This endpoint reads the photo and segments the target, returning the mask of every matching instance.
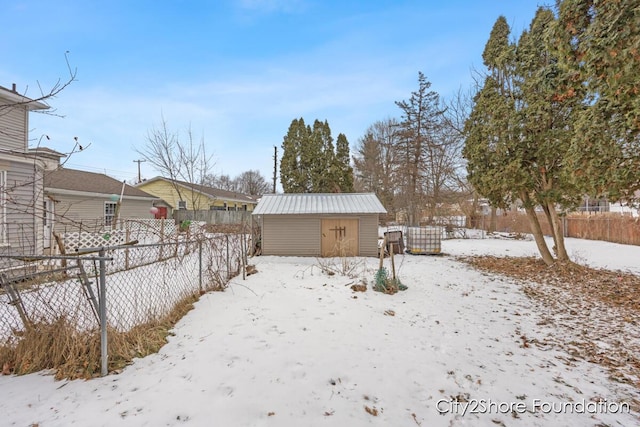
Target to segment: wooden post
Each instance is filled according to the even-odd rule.
[[[63,240],[60,235],[56,232],[52,231],[54,238],[59,249],[61,255],[66,255],[66,249]],[[67,262],[66,258],[61,260],[61,264],[62,268],[67,266]]]
[[[394,251],[395,253],[394,247],[394,243],[391,243],[390,246],[390,253],[392,269],[392,276],[395,283],[396,275],[394,258]]]
[[[383,267],[384,252],[386,247],[386,235],[383,240],[383,244],[381,249],[380,252],[380,256],[379,269],[382,269]]]
[[[246,280],[246,264],[244,255],[246,246],[245,235],[243,232],[240,236],[241,238],[241,255],[240,257],[242,261],[242,276],[243,280]]]

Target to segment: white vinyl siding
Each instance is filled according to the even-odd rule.
[[[54,189],[50,189],[47,194],[56,201],[56,216],[54,225],[54,229],[57,233],[76,232],[81,230],[91,232],[103,229],[105,222],[105,202],[109,202],[114,203],[107,197],[102,197],[61,194],[57,194]],[[152,200],[141,200],[129,199],[124,196],[118,215],[120,219],[141,218],[153,218],[150,209],[152,205]]]
[[[5,245],[8,243],[7,234],[7,191],[6,186],[7,178],[7,172],[3,170],[4,171],[0,171],[0,245]]]
[[[3,109],[0,115],[0,146],[3,150],[10,151],[25,152],[27,148],[28,111],[25,106],[15,106],[8,109]],[[7,101],[0,100],[0,105]]]
[[[2,176],[3,186],[0,197],[2,201],[0,209],[2,219],[2,241],[6,249],[1,252],[5,255],[32,254],[39,254],[42,246],[42,223],[41,208],[43,199],[41,171],[35,172],[36,167],[33,163],[0,159],[0,169]]]

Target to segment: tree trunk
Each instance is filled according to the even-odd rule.
[[[565,261],[569,260],[569,259],[564,242],[564,237],[562,228],[560,224],[560,218],[553,205],[550,201],[548,204],[548,209],[551,228],[554,236],[554,240],[556,247],[556,251],[557,259],[561,261]]]
[[[530,223],[531,230],[539,251],[545,264],[550,266],[554,263],[554,259],[547,245],[537,216],[534,207],[530,206],[528,194],[522,193],[521,198],[525,206],[525,211]]]
[[[553,253],[557,255],[557,248],[558,246],[557,237],[554,232],[552,222],[553,220],[551,216],[550,210],[547,204],[544,204],[541,206],[544,212],[546,218],[550,227],[552,236],[554,241],[554,245],[552,249]]]

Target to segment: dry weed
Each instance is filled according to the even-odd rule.
[[[0,345],[0,364],[3,368],[3,374],[26,374],[49,369],[55,370],[55,379],[93,378],[101,373],[100,330],[78,331],[72,322],[64,316],[51,322],[37,321],[19,337]],[[194,295],[185,298],[175,306],[171,312],[161,319],[137,326],[129,331],[121,332],[111,329],[107,330],[109,359],[109,371],[116,372],[132,362],[135,357],[142,357],[157,352],[166,342],[171,328],[191,309],[198,296]]]

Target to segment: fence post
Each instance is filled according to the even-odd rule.
[[[198,240],[199,260],[199,290],[201,294],[203,291],[203,278],[202,259],[202,255],[203,257],[202,250],[202,239]]]
[[[107,336],[106,300],[106,272],[105,251],[103,247],[99,251],[99,266],[100,270],[99,275],[100,288],[99,297],[99,314],[101,334],[101,375],[105,377],[108,373],[108,359]]]
[[[226,280],[229,280],[230,276],[230,268],[229,249],[229,238],[228,234],[225,235],[226,239],[226,261],[227,273]]]
[[[125,228],[126,226],[125,233],[125,243],[130,241],[130,235],[129,222],[125,222]],[[125,250],[125,270],[129,270],[129,250],[127,247]]]

